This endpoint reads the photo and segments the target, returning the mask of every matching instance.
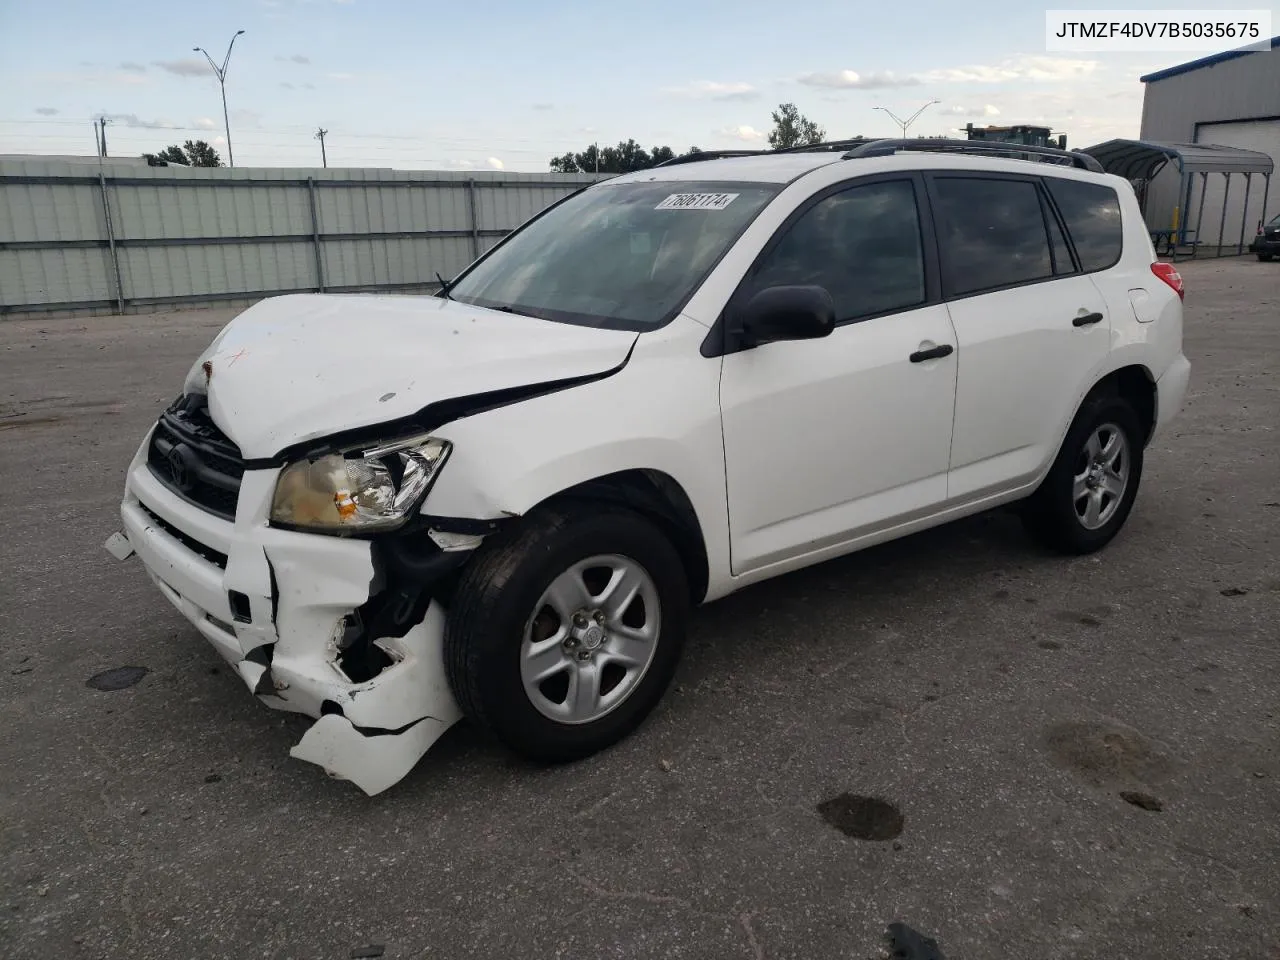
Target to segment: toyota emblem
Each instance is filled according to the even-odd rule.
[[[178,443],[167,453],[166,460],[169,475],[174,487],[184,492],[190,489],[192,477],[187,460],[187,451],[184,445]]]

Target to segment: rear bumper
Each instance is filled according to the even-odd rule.
[[[1260,237],[1255,237],[1249,248],[1250,252],[1276,255],[1280,255],[1280,238]]]
[[[121,513],[125,536],[159,590],[236,670],[249,689],[266,705],[320,719],[291,751],[292,756],[321,764],[333,775],[351,780],[371,795],[387,788],[407,773],[426,750],[460,715],[444,676],[441,649],[445,616],[434,602],[423,619],[402,636],[372,639],[391,661],[374,677],[356,683],[343,670],[338,657],[350,615],[384,587],[383,575],[376,567],[369,541],[290,532],[268,526],[267,518],[277,470],[248,471],[244,474],[235,523],[222,520],[179,498],[156,479],[145,463],[145,441],[130,467]]]
[[[1184,354],[1180,352],[1156,382],[1157,405],[1155,429],[1152,434],[1153,438],[1160,434],[1169,421],[1173,419],[1182,408],[1188,388],[1191,366]]]

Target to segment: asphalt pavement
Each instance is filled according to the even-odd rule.
[[[11,958],[591,958],[881,958],[891,922],[933,939],[945,959],[1279,960],[1280,938],[1280,264],[1238,259],[1181,265],[1187,284],[1186,351],[1194,366],[1184,414],[1149,450],[1138,504],[1122,536],[1097,556],[1068,560],[1041,552],[1007,513],[988,514],[768,582],[698,611],[677,684],[648,724],[617,748],[577,765],[546,770],[515,760],[471,727],[456,726],[399,786],[373,799],[287,755],[308,722],[266,709],[150,585],[137,561],[114,562],[101,544],[117,528],[124,469],[148,424],[176,393],[187,367],[233,310],[0,323],[0,725],[0,956]]]

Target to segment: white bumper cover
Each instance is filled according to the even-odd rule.
[[[393,663],[365,682],[352,682],[337,661],[347,616],[382,588],[368,541],[296,533],[269,527],[267,518],[277,470],[246,471],[234,524],[186,502],[158,482],[146,464],[147,436],[131,464],[121,512],[125,536],[159,589],[237,671],[249,689],[269,706],[317,718],[290,755],[320,765],[333,776],[351,781],[371,796],[397,783],[461,715],[443,674],[442,649],[444,612],[433,601],[423,620],[401,637],[374,640]],[[231,591],[248,599],[240,599],[233,612]]]
[[[1153,437],[1161,432],[1164,427],[1178,414],[1183,405],[1188,387],[1191,367],[1185,355],[1180,352],[1156,382],[1157,401],[1156,422]]]

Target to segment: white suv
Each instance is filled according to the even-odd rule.
[[[526,756],[557,762],[582,757],[624,738],[657,704],[675,671],[691,607],[776,575],[1003,504],[1021,500],[1029,529],[1049,546],[1077,554],[1102,548],[1125,523],[1140,484],[1144,447],[1181,406],[1190,370],[1182,351],[1182,279],[1156,258],[1131,187],[1079,154],[1026,148],[1023,160],[952,144],[872,142],[844,152],[821,149],[681,161],[589,186],[529,221],[432,297],[300,295],[267,299],[233,319],[192,367],[180,397],[162,414],[130,465],[114,555],[138,554],[158,586],[268,705],[317,718],[291,752],[374,794],[399,780],[446,728],[465,715]]]

